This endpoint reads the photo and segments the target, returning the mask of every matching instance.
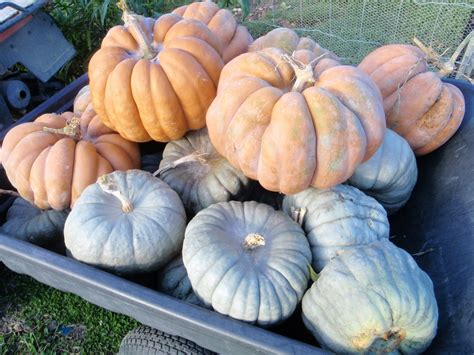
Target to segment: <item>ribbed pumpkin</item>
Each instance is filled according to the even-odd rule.
[[[185,19],[175,14],[166,14],[155,20],[138,16],[124,9],[124,26],[116,26],[109,30],[102,42],[101,48],[94,54],[89,63],[90,89],[94,108],[105,125],[116,131],[126,139],[137,142],[143,142],[153,140],[164,142],[180,138],[189,130],[201,129],[205,124],[205,114],[215,96],[220,72],[224,64],[222,57],[222,46],[219,40],[204,23],[191,19]]]
[[[181,201],[176,193],[165,183],[148,172],[134,169],[126,171],[117,171],[100,177],[96,183],[87,187],[73,208],[66,221],[64,231],[65,244],[71,256],[80,261],[119,273],[137,273],[154,271],[168,262],[181,251],[186,223],[185,212]]]
[[[383,144],[371,158],[357,167],[353,175],[347,182],[363,191],[367,194],[375,198],[390,213],[394,213],[407,202],[416,183],[418,174],[416,160],[415,156],[406,140],[390,129],[386,129],[385,138]]]
[[[300,60],[307,63],[313,61],[315,75],[318,75],[328,68],[335,66],[340,65],[340,59],[332,52],[322,47],[312,39],[308,37],[299,37],[296,32],[288,28],[281,27],[273,30],[261,37],[255,40],[249,48],[249,52],[259,51],[263,49],[273,47],[278,48]]]
[[[74,100],[73,105],[73,112],[77,115],[82,115],[86,110],[91,102],[90,93],[90,89],[89,85],[87,85],[80,89],[80,90],[77,94]]]
[[[303,319],[306,326],[322,346],[338,354],[357,353],[381,354],[386,353],[419,354],[426,350],[437,333],[438,310],[432,282],[426,273],[421,270],[411,256],[388,241],[380,241],[346,251],[329,262],[316,281],[304,296],[302,303]]]
[[[250,180],[238,170],[228,163],[226,159],[219,155],[211,144],[206,127],[200,130],[191,132],[181,139],[168,143],[164,150],[158,176],[179,194],[187,212],[191,216],[203,209],[215,203],[233,200],[240,200],[249,195],[250,188],[253,186]]]
[[[194,2],[191,4],[182,6],[174,10],[172,13],[181,16],[185,19],[192,19],[200,21],[206,24],[209,29],[218,37],[222,45],[223,51],[223,59],[226,64],[235,57],[246,52],[253,40],[246,27],[238,24],[230,11],[226,9],[220,9],[219,6],[211,1],[204,1],[202,2]]]
[[[259,181],[265,189],[287,193],[296,193],[310,186],[324,188],[333,186],[344,181],[352,175],[357,165],[371,157],[381,144],[385,130],[385,120],[380,92],[368,76],[356,68],[348,66],[335,66],[324,71],[315,78],[311,64],[306,64],[275,48],[268,48],[260,51],[243,54],[227,64],[222,71],[217,96],[207,112],[207,122],[210,138],[219,153],[227,158],[232,165],[241,170],[246,176]]]
[[[284,196],[282,210],[300,224],[308,237],[312,253],[312,266],[318,272],[322,270],[328,262],[340,252],[362,245],[366,245],[379,240],[389,240],[389,224],[385,210],[376,200],[364,194],[356,188],[345,185],[338,185],[329,189],[320,189],[310,188],[294,195]]]
[[[157,275],[157,287],[159,291],[192,304],[203,306],[205,305],[194,292],[188,277],[186,269],[183,263],[182,256],[178,255],[167,264]]]
[[[47,245],[53,243],[62,239],[64,224],[68,215],[68,211],[42,210],[38,208],[22,198],[17,198],[8,210],[5,223],[1,226],[0,231],[7,234],[34,244],[41,245]]]
[[[357,67],[368,74],[380,89],[384,102],[384,109],[386,114],[387,126],[405,138],[417,155],[424,155],[436,149],[446,142],[458,129],[463,119],[465,108],[464,98],[460,90],[453,85],[442,82],[437,74],[429,71],[425,53],[418,48],[410,45],[394,44],[381,47],[368,54]]]
[[[97,177],[115,170],[125,170],[139,167],[140,161],[138,145],[124,139],[103,125],[93,110],[85,110],[83,115],[79,117],[70,112],[66,112],[60,115],[54,114],[44,114],[32,122],[20,124],[9,131],[3,142],[1,154],[1,159],[9,180],[23,198],[42,209],[51,209],[62,210],[71,206],[86,187],[96,181]]]
[[[285,214],[264,204],[259,204],[253,201],[247,202],[230,201],[215,204],[199,212],[187,226],[182,254],[184,263],[193,289],[206,305],[211,305],[218,312],[234,318],[266,326],[281,322],[289,317],[294,311],[307,287],[309,276],[308,266],[311,262],[311,252],[303,230]]]

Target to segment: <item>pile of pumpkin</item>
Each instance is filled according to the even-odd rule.
[[[279,28],[254,41],[245,27],[238,25],[231,13],[210,2],[193,3],[155,19],[134,15],[121,0],[124,25],[111,28],[89,63],[90,84],[77,95],[73,112],[47,114],[11,129],[3,142],[1,157],[6,174],[21,196],[10,208],[3,231],[42,245],[64,235],[68,256],[119,274],[158,271],[161,291],[229,316],[266,327],[287,320],[302,299],[302,319],[322,347],[338,352],[380,351],[423,352],[436,334],[438,312],[432,282],[409,254],[390,243],[387,213],[393,213],[407,202],[417,179],[416,155],[427,154],[445,143],[459,128],[464,112],[464,99],[457,87],[441,82],[436,72],[429,71],[426,53],[411,45],[386,45],[369,54],[357,67],[342,65],[335,54],[285,28]],[[152,141],[169,142],[162,153],[141,155],[138,143]]]

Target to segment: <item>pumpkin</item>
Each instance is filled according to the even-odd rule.
[[[11,129],[4,139],[1,152],[3,165],[9,180],[23,198],[42,209],[50,209],[63,210],[73,204],[85,188],[96,181],[97,177],[115,170],[125,170],[139,167],[140,161],[138,145],[127,141],[103,125],[93,110],[89,109],[80,117],[70,112],[66,112],[62,114],[45,114],[39,117],[35,121],[21,124]]]
[[[314,66],[314,72],[318,75],[331,67],[340,65],[340,59],[332,52],[322,47],[312,39],[308,37],[299,37],[297,33],[289,28],[279,27],[269,32],[265,35],[255,40],[249,48],[249,52],[259,51],[263,49],[273,47],[278,48],[300,60],[308,63],[312,61]]]
[[[125,9],[123,15],[125,26],[116,26],[109,30],[102,42],[101,48],[93,55],[89,63],[90,89],[94,108],[105,125],[131,141],[142,142],[153,140],[164,142],[181,138],[187,131],[202,128],[205,124],[205,114],[215,95],[220,73],[224,63],[222,59],[222,47],[219,40],[204,23],[191,19],[184,19],[174,14],[166,14],[155,20],[138,16]]]
[[[382,145],[374,155],[367,161],[357,167],[353,175],[348,181],[349,184],[358,188],[374,198],[385,207],[388,213],[394,213],[407,202],[416,183],[417,179],[417,168],[416,159],[414,154],[406,140],[390,129],[387,129],[384,141]]]
[[[302,314],[304,323],[322,346],[336,353],[401,353],[405,354],[422,353],[430,344],[436,333],[438,317],[438,311],[432,282],[425,272],[421,270],[411,256],[388,241],[378,241],[367,246],[363,246],[346,251],[330,261],[304,296],[302,303]]]
[[[246,27],[238,24],[230,11],[226,9],[220,9],[219,6],[211,1],[205,1],[201,2],[194,2],[188,5],[181,6],[171,13],[181,16],[185,19],[192,19],[200,21],[206,24],[207,26],[219,39],[223,49],[223,59],[226,64],[235,57],[243,53],[247,52],[249,46],[253,40]]]
[[[164,265],[179,253],[183,242],[186,220],[184,208],[177,194],[165,183],[151,174],[140,170],[129,170],[125,172],[117,171],[100,177],[97,183],[88,186],[77,201],[66,221],[64,231],[65,244],[71,256],[80,261],[119,273],[134,273],[154,271]]]
[[[91,102],[90,93],[90,89],[89,85],[87,85],[80,89],[75,98],[73,102],[73,112],[77,115],[81,115],[90,107],[88,107]]]
[[[47,245],[61,239],[65,222],[69,211],[42,210],[38,208],[22,198],[16,198],[11,206],[8,210],[5,223],[0,228],[1,232],[29,242],[38,245]]]
[[[193,215],[214,203],[240,199],[247,196],[252,185],[248,178],[229,164],[226,159],[219,155],[211,144],[206,127],[200,130],[188,133],[184,138],[168,143],[163,151],[163,158],[160,163],[159,177],[168,184],[180,195],[188,215]]]
[[[348,250],[360,245],[364,245],[389,238],[389,224],[385,210],[377,201],[353,187],[345,185],[338,185],[329,189],[320,189],[310,188],[294,195],[284,196],[282,210],[298,222],[302,227],[308,238],[312,254],[312,266],[318,272],[324,268],[327,263],[341,251]]]
[[[393,44],[380,47],[367,55],[357,67],[368,74],[380,89],[383,99],[387,122],[387,126],[406,139],[416,155],[424,155],[436,149],[446,142],[457,130],[461,124],[465,110],[464,98],[460,90],[453,85],[442,82],[436,73],[429,71],[425,53],[418,48],[410,45]]]
[[[268,48],[260,51],[243,54],[227,64],[222,71],[217,96],[208,110],[206,119],[211,140],[219,153],[251,179],[258,180],[265,189],[290,194],[301,191],[310,186],[326,188],[345,181],[352,175],[357,165],[371,157],[382,143],[385,127],[385,119],[379,90],[367,75],[356,68],[348,66],[336,66],[323,71],[319,76],[314,77],[312,64],[306,64],[276,48]]]
[[[311,261],[311,252],[304,233],[298,225],[282,212],[276,211],[269,206],[252,201],[247,202],[229,201],[215,204],[199,212],[187,226],[182,254],[184,263],[192,286],[197,295],[207,306],[211,306],[219,313],[241,320],[267,326],[278,323],[286,319],[292,314],[306,289],[309,276],[308,266]]]
[[[192,304],[200,306],[204,306],[203,302],[196,295],[193,290],[184,265],[182,260],[182,256],[178,255],[165,266],[158,274],[157,280],[158,282],[158,290],[164,293]]]

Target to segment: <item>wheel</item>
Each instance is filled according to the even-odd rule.
[[[174,336],[146,326],[141,326],[131,331],[123,338],[118,355],[128,355],[147,354],[151,355],[158,354],[177,354],[181,355],[196,354],[204,354],[208,355],[215,354],[209,350],[203,348],[193,342],[178,336]]]

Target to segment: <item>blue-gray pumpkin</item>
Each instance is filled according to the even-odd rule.
[[[186,269],[183,263],[182,256],[178,255],[167,264],[158,274],[157,287],[159,291],[192,304],[203,306],[205,305],[194,292],[188,277]]]
[[[388,213],[394,213],[407,202],[416,183],[417,179],[417,167],[415,155],[407,141],[402,137],[390,129],[386,129],[384,141],[375,154],[368,160],[357,167],[353,175],[348,181],[349,184],[358,188],[374,198],[385,207]]]
[[[323,189],[309,188],[297,194],[284,196],[282,209],[300,223],[308,238],[312,253],[313,260],[312,265],[315,270],[319,272],[339,251],[349,249],[355,246],[368,244],[375,241],[389,238],[389,224],[385,209],[374,199],[364,194],[356,188],[346,185],[337,185],[333,188]]]
[[[426,273],[421,270],[411,256],[388,241],[379,241],[369,245],[347,250],[329,262],[310,289],[305,294],[302,302],[303,322],[323,347],[337,353],[396,353],[411,354],[425,351],[437,333],[438,310],[432,282]]]
[[[66,219],[68,215],[68,211],[42,210],[22,198],[16,198],[12,205],[7,212],[6,221],[1,227],[1,232],[29,242],[38,245],[47,245],[61,240]]]
[[[309,276],[308,266],[311,262],[311,252],[306,238],[300,226],[283,213],[268,206],[254,201],[244,202],[231,201],[213,205],[199,212],[187,226],[183,248],[183,261],[193,288],[206,305],[211,306],[218,312],[241,320],[266,326],[278,323],[288,318],[294,311],[307,287]]]
[[[206,128],[191,132],[181,139],[167,143],[163,153],[163,158],[160,163],[159,177],[173,188],[180,196],[187,212],[191,216],[203,209],[215,203],[233,200],[240,200],[246,197],[253,184],[243,173],[236,169],[223,157],[216,151],[211,142]]]
[[[164,265],[180,252],[182,245],[186,223],[185,211],[179,196],[165,183],[151,174],[140,170],[130,170],[125,172],[117,171],[99,178],[98,182],[86,188],[75,204],[66,222],[64,231],[65,243],[70,254],[80,261],[119,273],[133,273],[153,271]]]

